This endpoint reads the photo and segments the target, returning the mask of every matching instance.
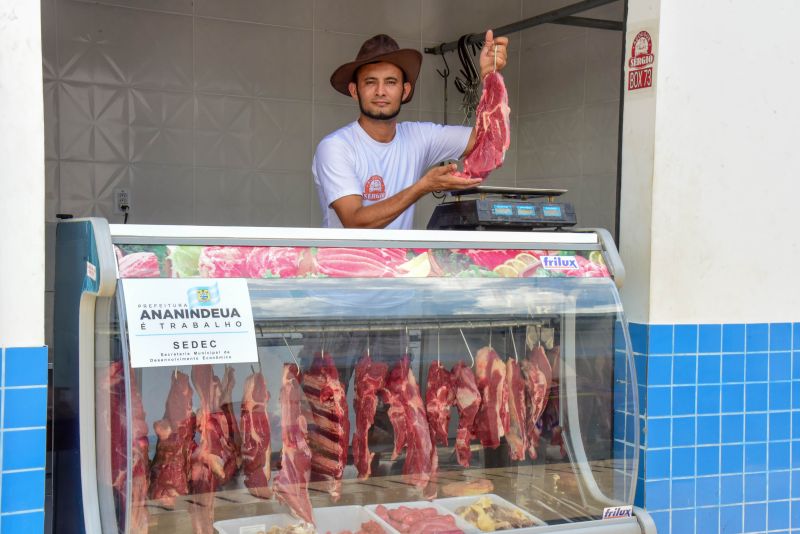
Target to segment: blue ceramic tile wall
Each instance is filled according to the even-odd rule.
[[[800,323],[754,324],[645,325],[632,323],[629,328],[640,387],[640,416],[645,431],[641,437],[642,449],[636,505],[645,507],[655,519],[660,534],[769,533],[800,531],[800,499]],[[624,440],[624,431],[617,428],[617,440]]]
[[[0,531],[4,534],[31,533],[42,532],[44,525],[44,514],[47,387],[47,347],[21,348],[0,348]]]

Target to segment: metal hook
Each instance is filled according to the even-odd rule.
[[[284,335],[282,335],[282,338],[293,359],[295,364],[297,367],[298,374],[299,374],[301,370],[297,359],[289,344]]]
[[[368,358],[371,358],[370,347],[370,341],[371,327],[369,324],[367,327],[367,337],[366,354]]]
[[[446,59],[445,53],[443,51],[441,54],[445,67],[444,71],[436,69],[438,74],[443,78],[444,84],[443,97],[444,103],[443,120],[443,124],[447,125],[447,113],[448,95],[447,97],[448,80],[450,73],[450,69]]]
[[[515,342],[513,328],[509,326],[510,335],[511,333],[511,338],[512,346],[514,351],[515,361],[517,362],[519,361],[517,348]]]
[[[405,354],[408,355],[409,355],[409,338],[408,327],[406,324],[405,329],[405,333],[406,337],[405,342],[406,340],[405,349]]]
[[[438,328],[437,329],[437,362],[440,366],[440,325],[437,324]]]
[[[489,329],[489,341],[488,345],[491,349],[492,347],[492,329],[490,324]]]
[[[474,367],[475,363],[475,360],[469,346],[465,336],[462,329],[460,327],[459,329],[459,333],[460,331],[463,340],[467,349],[469,355],[471,359],[471,366],[469,367]]]

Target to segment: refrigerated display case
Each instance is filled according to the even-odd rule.
[[[54,373],[54,522],[61,532],[237,532],[409,532],[478,531],[655,533],[650,516],[633,505],[639,465],[638,387],[619,289],[625,273],[610,235],[603,231],[536,232],[399,231],[109,225],[102,219],[67,220],[58,225]]]

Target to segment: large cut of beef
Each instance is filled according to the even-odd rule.
[[[131,532],[138,534],[146,534],[148,530],[148,513],[145,507],[149,482],[149,445],[144,411],[134,374],[130,372],[130,383],[132,415],[131,474],[131,506],[129,516],[126,508],[127,476],[127,441],[128,437],[124,366],[120,360],[109,364],[108,373],[100,382],[100,389],[109,399],[109,408],[103,419],[107,417],[110,426],[112,486],[118,503],[118,522],[121,533],[127,520]]]
[[[459,417],[455,448],[458,463],[465,467],[469,467],[471,455],[470,442],[473,436],[473,430],[475,419],[480,409],[481,397],[474,374],[471,369],[462,362],[458,362],[451,371],[456,392],[455,402]]]
[[[487,75],[483,82],[483,92],[476,111],[476,140],[473,149],[465,159],[463,172],[455,175],[470,178],[486,178],[492,170],[498,168],[502,165],[505,153],[510,145],[510,129],[508,97],[502,75],[496,71]]]
[[[383,387],[388,369],[388,364],[380,362],[373,362],[369,354],[365,354],[356,365],[354,386],[355,390],[354,405],[356,424],[356,429],[353,435],[352,444],[354,463],[360,479],[368,478],[371,472],[371,464],[374,454],[369,452],[368,443],[368,436],[370,428],[374,422],[378,402],[377,393]]]
[[[506,381],[506,367],[496,352],[490,347],[482,347],[475,356],[477,385],[481,393],[481,406],[475,422],[475,434],[481,442],[484,447],[495,448],[500,445],[500,438],[505,435],[509,427],[508,396],[508,385]]]
[[[432,442],[420,391],[410,367],[409,356],[405,354],[398,363],[391,369],[384,388],[380,391],[385,402],[389,402],[389,416],[396,433],[403,432],[403,444],[406,448],[406,456],[402,471],[406,480],[421,489],[425,489],[434,474],[438,461]],[[392,413],[393,408],[395,412],[394,419]],[[403,417],[398,416],[401,412]]]
[[[279,401],[281,408],[281,433],[282,437],[281,468],[274,480],[273,490],[278,500],[288,506],[293,515],[309,523],[313,523],[312,509],[308,489],[311,471],[312,453],[308,441],[308,425],[313,417],[308,408],[299,380],[299,372],[295,364],[284,365]]]
[[[521,363],[524,379],[528,414],[526,426],[528,452],[531,459],[537,459],[538,455],[537,450],[540,440],[542,426],[540,422],[547,400],[552,379],[552,369],[544,350],[541,346],[535,346]]]
[[[227,417],[221,406],[223,387],[221,382],[214,373],[211,365],[194,365],[191,372],[193,386],[200,399],[200,408],[197,413],[197,424],[199,435],[199,443],[192,454],[190,472],[190,487],[194,495],[190,509],[195,533],[213,533],[214,493],[235,474],[238,450],[232,438],[233,432],[229,425]]]
[[[270,476],[271,434],[267,408],[270,396],[262,372],[254,372],[245,380],[241,411],[242,442],[241,446],[242,464],[245,485],[250,493],[257,497],[267,499],[271,498],[272,494],[269,484]]]
[[[153,425],[157,437],[156,452],[151,467],[150,498],[157,501],[164,507],[174,508],[176,497],[189,494],[189,481],[190,459],[196,445],[194,439],[196,420],[192,407],[193,392],[190,385],[189,376],[176,370],[172,375],[171,385],[166,402],[164,416]]]
[[[231,460],[226,465],[226,481],[231,480],[241,465],[242,460],[240,452],[241,444],[241,436],[239,426],[236,418],[232,399],[232,395],[235,384],[235,376],[233,367],[225,366],[223,378],[220,385],[221,393],[220,407],[225,417],[228,436],[228,442],[232,444],[234,453]]]
[[[349,411],[344,387],[340,381],[338,371],[330,354],[317,352],[308,371],[304,372],[302,378],[302,386],[313,415],[313,421],[309,428],[309,443],[312,450],[311,481],[328,481],[328,490],[335,502],[340,497],[341,481],[347,461],[350,425],[349,420]]]
[[[509,397],[508,407],[510,423],[506,438],[509,448],[510,459],[520,461],[525,459],[527,444],[527,415],[525,385],[518,362],[510,357],[506,364],[506,380],[508,385]]]
[[[434,444],[448,445],[448,431],[450,419],[450,412],[455,400],[455,393],[451,373],[437,361],[431,363],[428,372],[426,395],[426,403],[427,417]]]

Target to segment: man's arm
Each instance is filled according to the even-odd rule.
[[[384,228],[418,200],[431,192],[437,191],[466,189],[477,185],[483,181],[479,179],[468,179],[452,176],[458,167],[453,164],[433,168],[414,184],[392,196],[368,206],[363,206],[361,195],[347,195],[336,200],[331,204],[343,226],[347,228]]]
[[[507,54],[508,38],[504,37],[500,37],[494,38],[492,30],[487,30],[485,37],[485,43],[480,54],[480,75],[482,81],[490,72],[502,70],[505,66],[507,61]],[[474,147],[477,136],[477,121],[471,133],[467,146],[461,157],[462,158],[470,154]]]

